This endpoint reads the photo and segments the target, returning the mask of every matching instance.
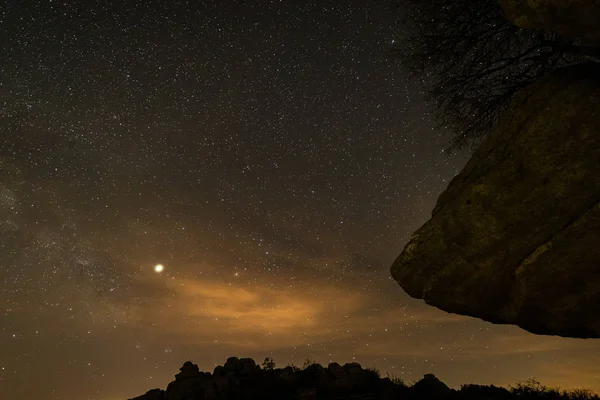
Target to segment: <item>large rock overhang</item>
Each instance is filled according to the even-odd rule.
[[[512,106],[498,126],[475,152],[465,167],[440,196],[431,218],[412,237],[391,268],[391,275],[409,295],[448,312],[476,317],[495,323],[515,324],[533,333],[585,338],[600,337],[600,66],[596,63],[565,68],[531,85]]]

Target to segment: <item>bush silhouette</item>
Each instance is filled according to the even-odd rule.
[[[266,371],[272,371],[275,369],[276,365],[275,361],[270,357],[266,357],[263,362],[262,365],[263,369]]]
[[[316,364],[316,361],[310,358],[306,358],[303,364],[302,369],[305,369],[311,366],[312,365]]]
[[[399,59],[403,67],[413,73],[414,77],[422,81],[430,102],[435,106],[435,114],[438,126],[449,131],[452,135],[450,149],[473,146],[480,142],[492,128],[519,92],[528,85],[549,72],[566,66],[586,62],[600,62],[600,52],[599,48],[585,46],[577,41],[562,38],[552,33],[542,33],[529,29],[521,29],[511,24],[505,17],[497,0],[404,0],[398,3],[398,37],[391,52],[392,57]]]

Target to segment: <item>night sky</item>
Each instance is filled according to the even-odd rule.
[[[251,357],[259,362],[271,355],[280,367],[310,357],[321,363],[355,361],[404,378],[409,383],[431,371],[454,388],[463,383],[512,384],[533,376],[552,386],[600,388],[600,341],[536,336],[515,328],[448,314],[409,298],[389,275],[389,267],[411,235],[428,218],[438,196],[469,156],[442,152],[449,138],[435,127],[418,82],[385,56],[393,41],[394,6],[391,2],[343,1],[138,1],[2,0],[0,16],[0,399],[122,400],[168,384],[186,359],[209,371],[230,356]]]

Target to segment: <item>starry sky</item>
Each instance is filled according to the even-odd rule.
[[[431,371],[454,388],[466,382],[509,385],[533,376],[545,383],[565,387],[588,387],[600,392],[600,341],[535,336],[516,328],[448,314],[408,297],[391,278],[388,269],[414,230],[427,220],[437,197],[468,159],[468,153],[445,154],[448,137],[436,128],[419,84],[386,56],[394,37],[394,3],[357,1],[128,1],[2,0],[0,18],[0,397],[8,399],[122,400],[168,384],[184,361],[191,360],[208,372],[231,356],[275,359],[278,365],[301,364],[307,356],[321,363],[356,361],[403,378],[409,383]]]

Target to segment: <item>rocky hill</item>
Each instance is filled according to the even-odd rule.
[[[337,363],[330,363],[326,368],[318,364],[311,364],[302,369],[290,366],[284,368],[260,367],[250,358],[229,357],[223,366],[217,366],[212,373],[200,371],[198,366],[190,361],[185,362],[173,381],[167,386],[166,390],[154,389],[130,400],[244,400],[273,399],[282,400],[289,399],[314,400],[319,399],[344,400],[398,400],[402,399],[411,400],[429,399],[457,400],[462,399],[471,400],[480,399],[495,400],[516,398],[521,399],[576,400],[600,400],[598,396],[584,390],[568,392],[549,389],[534,381],[524,384],[519,384],[510,390],[493,386],[465,385],[459,390],[451,389],[432,374],[425,375],[422,379],[410,386],[405,385],[400,379],[386,377],[382,378],[377,370],[366,368],[357,363],[348,363],[343,366]]]

